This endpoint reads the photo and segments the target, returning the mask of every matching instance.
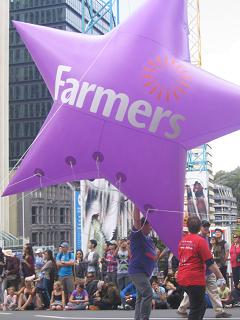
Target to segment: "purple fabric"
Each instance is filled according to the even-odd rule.
[[[86,290],[82,290],[80,294],[77,290],[74,290],[72,293],[72,295],[75,301],[76,300],[84,300],[87,296],[88,298],[88,294]]]
[[[148,276],[150,277],[156,264],[155,258],[156,256],[156,252],[154,244],[150,236],[145,236],[140,230],[138,233],[134,227],[130,237],[130,245],[131,257],[129,262],[129,266],[128,270],[129,274],[144,273]]]
[[[187,150],[234,131],[240,129],[240,91],[238,86],[229,83],[191,65],[189,60],[186,0],[146,0],[140,8],[126,21],[105,36],[92,36],[43,27],[19,22],[15,22],[15,26],[39,69],[55,101],[40,133],[3,194],[8,195],[64,182],[82,179],[105,178],[117,187],[140,208],[144,214],[148,213],[148,220],[165,244],[177,255],[177,248],[182,232],[185,171]]]

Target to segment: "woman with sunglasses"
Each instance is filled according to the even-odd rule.
[[[74,264],[75,271],[75,275],[76,279],[81,279],[85,278],[86,274],[87,266],[83,259],[83,252],[80,248],[79,250],[77,250],[75,258],[75,266]]]
[[[234,234],[233,237],[233,243],[230,249],[230,258],[232,270],[233,278],[234,285],[236,289],[239,289],[240,281],[240,234]]]

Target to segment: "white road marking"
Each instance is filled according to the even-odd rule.
[[[55,319],[59,319],[76,320],[113,320],[132,320],[135,318],[115,318],[111,317],[107,318],[108,317],[102,318],[82,317],[66,317],[60,316],[42,315],[33,315],[36,317],[46,318]],[[168,320],[174,320],[181,319],[179,318],[175,318],[160,317],[156,318],[149,318],[152,320],[163,320],[161,319]],[[204,320],[214,320],[217,318],[205,318],[204,316]],[[232,317],[231,320],[240,320],[240,318],[236,318]],[[188,318],[180,318],[182,319],[186,319]]]
[[[0,312],[0,315],[11,315],[13,313]]]

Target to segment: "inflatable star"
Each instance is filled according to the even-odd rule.
[[[189,64],[188,36],[186,6],[186,0],[148,0],[127,20],[105,36],[92,36],[64,31],[15,21],[15,26],[43,77],[54,99],[54,104],[39,134],[4,193],[6,195],[79,179],[105,178],[116,186],[140,208],[166,245],[176,254],[182,231],[185,171],[187,150],[234,131],[240,129],[240,88],[218,78]]]

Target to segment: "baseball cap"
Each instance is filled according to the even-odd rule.
[[[43,250],[40,248],[38,248],[35,252],[36,254],[41,253],[43,253]]]
[[[62,248],[69,248],[69,244],[67,242],[63,242],[61,245]]]
[[[210,224],[208,220],[202,220],[201,225],[201,226],[206,227],[210,227]]]

